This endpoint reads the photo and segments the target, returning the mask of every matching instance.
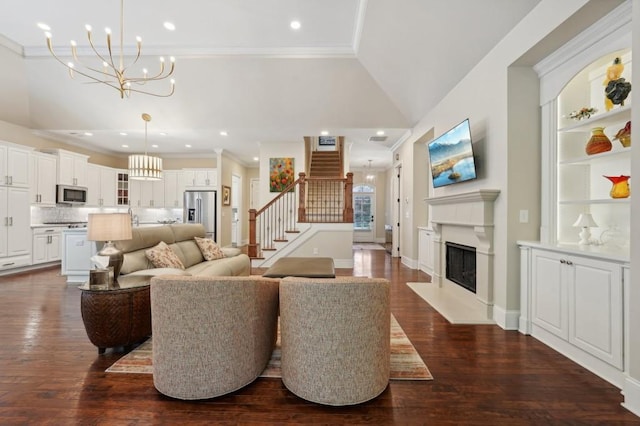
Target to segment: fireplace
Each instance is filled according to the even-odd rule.
[[[432,281],[442,290],[441,295],[447,299],[451,306],[463,306],[467,309],[483,311],[487,320],[493,321],[494,289],[494,204],[500,190],[481,189],[465,193],[459,193],[424,199],[430,206],[429,216],[433,232],[434,267]],[[447,242],[455,243],[456,247],[450,248]],[[450,250],[459,251],[455,254],[450,254]],[[473,252],[468,252],[467,248],[472,248]]]
[[[446,278],[453,282],[476,294],[476,248],[451,242],[446,242]]]

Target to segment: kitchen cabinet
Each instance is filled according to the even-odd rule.
[[[522,254],[521,259],[522,280],[521,295],[521,331],[533,336],[613,383],[620,386],[623,380],[624,360],[624,307],[623,294],[625,261],[617,259],[603,259],[590,253],[583,255],[577,254],[569,248],[546,246],[535,243],[521,243]]]
[[[83,155],[60,149],[43,149],[42,152],[57,155],[57,184],[64,185],[88,187],[87,177],[88,179],[88,156]]]
[[[32,260],[32,264],[38,264],[62,260],[61,259],[62,248],[61,237],[62,227],[49,227],[45,228],[37,228],[33,229]]]
[[[129,180],[130,206],[135,207],[153,208],[156,207],[164,207],[164,184],[163,180],[156,181],[136,180]]]
[[[182,171],[178,170],[163,171],[164,189],[164,206],[168,208],[183,208],[184,180],[184,175]]]
[[[30,218],[29,189],[9,186],[0,186],[0,269],[8,269],[23,266],[31,265],[31,247],[32,241],[31,237]]]
[[[89,164],[87,169],[88,171],[87,186],[88,190],[87,197],[87,206],[105,206],[109,207],[116,206],[117,171],[111,168],[97,165]]]
[[[30,157],[30,151],[10,143],[0,142],[0,185],[27,188],[29,187],[30,173],[29,175]]]
[[[217,169],[183,169],[184,178],[185,189],[217,189]]]
[[[31,203],[43,206],[54,206],[56,202],[56,186],[57,158],[52,155],[39,152],[32,152],[31,155],[30,171],[31,175],[30,184]]]
[[[62,230],[62,253],[61,274],[67,277],[67,283],[83,283],[89,281],[89,272],[92,267],[90,258],[96,254],[98,250],[95,242],[87,240],[87,228],[71,228]]]

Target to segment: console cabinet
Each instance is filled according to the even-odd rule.
[[[624,367],[624,268],[629,265],[622,260],[598,258],[592,255],[581,256],[568,249],[533,244],[521,243],[522,274],[520,331],[533,336],[618,386],[622,385]]]

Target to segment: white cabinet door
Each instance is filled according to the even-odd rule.
[[[10,186],[29,188],[29,179],[30,177],[29,172],[30,154],[28,150],[21,149],[19,148],[9,147],[7,151],[7,173],[10,178]]]
[[[37,177],[36,181],[38,198],[38,204],[55,206],[56,198],[56,175],[57,159],[53,156],[46,154],[37,155],[37,171],[36,169]]]
[[[153,207],[164,207],[165,202],[164,199],[165,188],[164,187],[164,179],[159,181],[151,181],[151,190],[152,194],[151,205]]]
[[[217,186],[217,169],[184,169],[184,183],[186,188],[207,189],[215,189]]]
[[[129,207],[141,207],[141,181],[137,180],[131,180],[131,178],[128,182],[129,190]]]
[[[61,234],[62,233],[58,232],[51,235],[51,238],[48,247],[48,261],[56,261],[61,260],[62,254],[62,243]]]
[[[31,240],[30,215],[29,188],[19,188],[9,187],[7,195],[8,214],[7,253],[8,256],[26,255],[31,255]]]
[[[173,171],[164,171],[164,186],[165,190],[164,195],[164,206],[170,208],[181,208],[183,205],[183,201],[184,185],[183,180],[184,176],[182,171],[175,170]]]
[[[100,182],[101,176],[101,168],[98,166],[89,164],[87,167],[87,199],[86,206],[100,206],[101,196],[101,186]]]
[[[109,207],[116,206],[117,180],[117,171],[114,169],[103,167],[100,171],[100,205]]]
[[[532,250],[532,323],[564,339],[568,339],[568,314],[566,305],[567,301],[567,288],[564,269],[565,263],[559,254],[551,252]]]
[[[7,201],[8,187],[0,186],[0,253],[0,257],[6,257],[8,253],[8,239],[9,217],[9,213]]]
[[[72,153],[64,152],[60,151],[58,159],[59,163],[58,168],[58,183],[60,184],[76,186],[88,186],[87,175],[88,177],[88,164],[86,156],[79,156]]]
[[[591,259],[587,260],[575,257],[570,257],[566,267],[571,271],[568,289],[569,335],[569,342],[589,353],[622,370],[623,366],[623,308],[622,271],[620,266],[605,262]]]
[[[49,235],[40,234],[33,236],[32,261],[33,264],[38,264],[47,262],[47,246],[49,242]]]
[[[22,149],[7,145],[0,145],[0,185],[4,185],[28,188],[30,183],[30,154],[29,150]]]

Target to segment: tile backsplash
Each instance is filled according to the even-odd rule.
[[[62,222],[80,222],[87,221],[89,213],[125,213],[129,210],[123,207],[117,208],[111,208],[64,206],[47,207],[35,206],[31,206],[31,224],[34,225],[45,223]],[[132,213],[138,216],[139,224],[148,224],[170,219],[178,222],[182,222],[183,210],[180,208],[168,209],[170,208],[133,208]]]

